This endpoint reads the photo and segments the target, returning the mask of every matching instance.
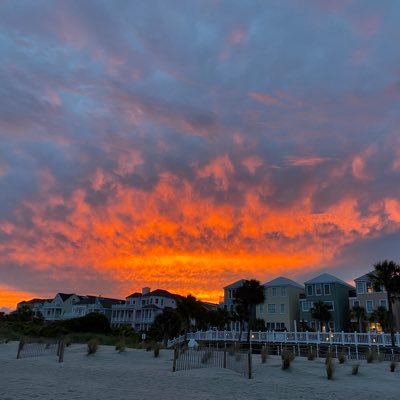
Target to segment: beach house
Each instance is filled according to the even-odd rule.
[[[300,315],[299,310],[299,297],[304,294],[304,286],[290,279],[283,277],[278,277],[264,284],[265,302],[256,307],[256,314],[257,318],[264,319],[267,330],[285,330],[292,331],[296,330],[299,323],[299,319]]]
[[[305,282],[305,297],[300,300],[300,316],[301,324],[313,330],[320,330],[341,331],[348,329],[349,311],[349,295],[350,291],[355,289],[351,285],[332,275],[327,273],[322,274]],[[313,317],[313,311],[315,304],[321,301],[327,305],[330,315],[329,321],[324,321],[327,325],[324,327],[321,320]]]

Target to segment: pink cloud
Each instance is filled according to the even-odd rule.
[[[372,155],[376,153],[376,147],[371,145],[367,147],[364,151],[354,156],[351,164],[353,176],[357,179],[362,181],[366,181],[370,180],[374,178],[374,174],[367,172],[367,164],[368,160]]]
[[[332,160],[332,158],[328,157],[313,156],[305,157],[301,157],[289,156],[285,158],[285,163],[286,163],[292,166],[305,167],[309,166],[313,166]]]
[[[260,157],[256,156],[249,156],[242,160],[242,164],[247,168],[250,173],[254,174],[254,173],[258,167],[260,167],[264,162]]]

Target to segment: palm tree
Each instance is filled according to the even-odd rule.
[[[373,311],[370,317],[370,321],[372,322],[376,322],[380,324],[383,331],[385,331],[385,330],[390,322],[391,319],[389,311],[384,307],[383,306],[379,306],[376,310]]]
[[[374,264],[374,271],[368,274],[368,276],[371,280],[372,284],[375,291],[380,291],[383,286],[387,293],[387,302],[388,306],[389,318],[388,325],[390,330],[392,345],[394,348],[395,344],[395,339],[393,321],[393,304],[396,294],[400,293],[400,266],[393,261],[385,260],[385,261]]]
[[[365,308],[360,306],[356,305],[350,310],[350,318],[353,319],[353,318],[357,320],[358,328],[360,333],[363,332],[363,322],[365,321],[366,317],[366,315]]]
[[[251,279],[253,280],[245,280],[242,285],[236,289],[234,296],[234,300],[236,304],[236,311],[240,316],[243,321],[246,322],[248,327],[247,332],[247,342],[250,343],[250,321],[255,320],[255,306],[264,302],[265,298],[264,292],[264,288],[258,280]]]
[[[326,324],[331,318],[331,314],[330,312],[327,304],[320,300],[320,301],[314,303],[314,307],[311,309],[311,313],[312,317],[313,318],[319,321],[320,321],[321,328],[321,330],[324,326],[326,330]]]

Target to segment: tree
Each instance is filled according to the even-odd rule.
[[[225,309],[219,308],[217,309],[208,311],[206,315],[206,320],[209,326],[214,327],[215,327],[219,330],[224,330],[226,326],[226,325],[229,321],[229,314]]]
[[[178,302],[176,309],[182,320],[182,324],[184,332],[185,340],[188,332],[192,326],[192,320],[196,325],[196,319],[202,319],[205,312],[205,310],[201,302],[194,297],[194,296],[190,294],[185,297],[181,298]]]
[[[258,280],[251,279],[253,280],[244,280],[243,285],[236,289],[234,296],[234,300],[236,304],[236,312],[244,322],[246,322],[248,327],[247,332],[247,342],[250,343],[250,322],[255,319],[255,309],[256,305],[263,303],[265,299],[264,288]]]
[[[167,345],[167,341],[171,338],[179,335],[180,330],[182,323],[181,317],[176,310],[168,307],[166,307],[161,314],[157,315],[150,329],[149,334],[152,337],[157,340],[162,340],[165,346]]]
[[[375,322],[380,324],[383,331],[387,328],[390,323],[391,318],[390,315],[389,311],[384,307],[383,306],[379,306],[376,310],[373,311],[370,317],[370,322]]]
[[[392,347],[395,347],[395,340],[393,318],[393,303],[395,299],[396,294],[400,293],[400,266],[393,261],[385,260],[385,261],[374,264],[374,271],[368,274],[369,279],[370,278],[373,285],[374,291],[381,291],[382,286],[387,293],[387,300],[389,316],[388,326],[390,330],[392,345]]]
[[[327,304],[326,304],[321,300],[315,303],[314,302],[314,306],[311,310],[312,319],[313,318],[319,321],[320,321],[321,327],[321,328],[325,327],[326,330],[326,324],[331,318],[331,314],[330,312]]]
[[[365,308],[363,307],[355,305],[350,311],[350,318],[353,319],[353,318],[357,320],[357,321],[359,332],[363,332],[363,322],[364,322],[366,318],[366,315]]]

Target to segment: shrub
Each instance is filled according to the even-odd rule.
[[[358,364],[354,364],[352,368],[352,375],[357,375],[359,371],[359,364],[357,363]]]
[[[332,361],[332,354],[330,350],[329,350],[326,355],[325,362],[326,366],[331,359]]]
[[[289,369],[292,359],[291,355],[289,351],[286,351],[282,352],[282,369],[285,370]]]
[[[367,353],[366,358],[367,363],[373,363],[376,358],[376,355],[374,351],[369,350]]]
[[[340,364],[343,364],[345,362],[346,358],[345,354],[344,352],[340,352],[338,355],[338,360]]]
[[[72,343],[72,338],[70,336],[66,336],[64,339],[64,343],[66,347],[69,347]]]
[[[307,355],[307,359],[310,360],[314,360],[316,356],[316,352],[315,351],[312,347],[308,349]]]
[[[391,372],[395,372],[397,365],[397,363],[393,360],[392,362],[391,360],[390,366],[390,370]]]
[[[268,356],[268,348],[267,346],[263,346],[261,350],[261,361],[263,364],[266,363]]]
[[[115,350],[119,352],[120,353],[125,351],[126,347],[126,345],[125,340],[121,340],[123,339],[120,340],[116,343]]]
[[[331,380],[333,378],[334,370],[334,365],[333,361],[331,357],[327,357],[326,367],[326,371],[328,380]]]
[[[88,355],[96,353],[97,350],[99,345],[97,340],[95,339],[91,339],[87,344],[87,353]]]
[[[212,352],[210,350],[206,350],[208,351],[205,351],[202,357],[201,362],[202,364],[206,364],[211,358],[212,356]]]
[[[281,356],[282,360],[286,357],[289,357],[290,359],[290,361],[294,361],[295,357],[295,356],[294,352],[293,352],[286,347],[285,346],[282,350]]]
[[[159,343],[156,343],[153,348],[154,356],[154,357],[158,358],[156,357],[159,357],[160,352],[160,348],[161,348]]]

